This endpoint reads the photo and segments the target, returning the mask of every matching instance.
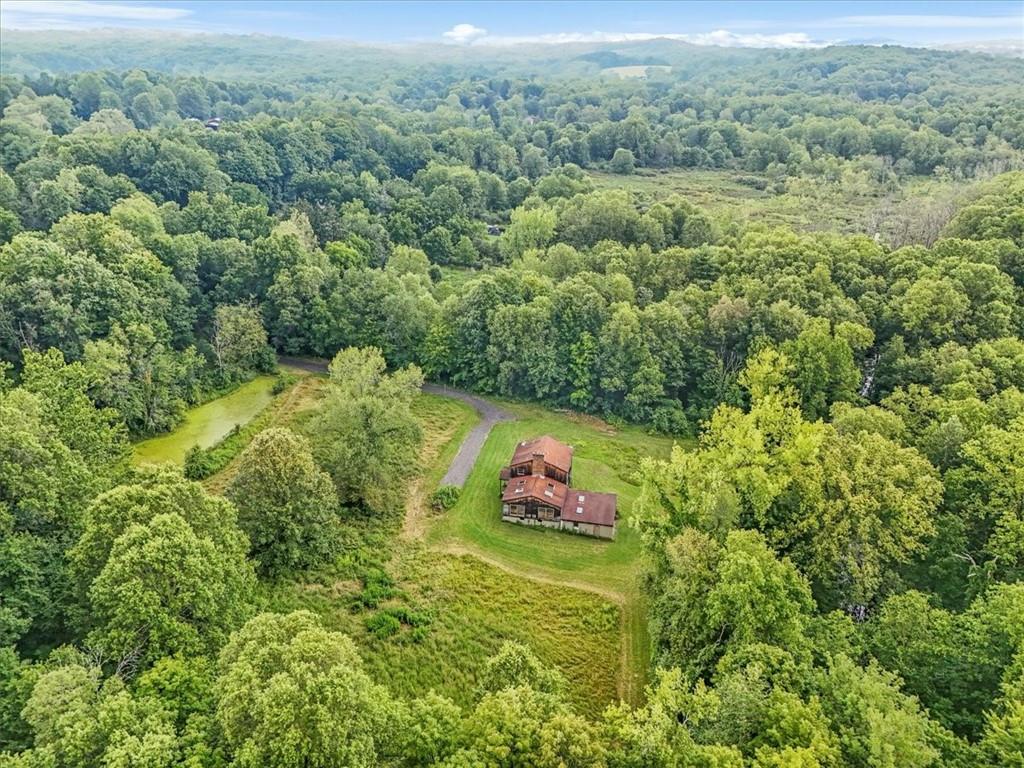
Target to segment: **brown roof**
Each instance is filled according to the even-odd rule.
[[[548,435],[545,435],[532,440],[520,442],[516,447],[512,460],[511,465],[523,464],[531,461],[535,453],[543,454],[545,462],[567,473],[571,470],[573,451],[572,447],[561,442]]]
[[[536,475],[512,478],[502,494],[502,501],[508,503],[527,498],[533,498],[542,503],[561,509],[567,497],[568,489],[565,484],[544,476]]]
[[[617,502],[616,494],[602,493],[577,489],[569,489],[561,511],[561,520],[571,522],[582,522],[610,526],[615,525]]]

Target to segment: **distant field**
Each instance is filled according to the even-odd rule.
[[[786,225],[799,230],[820,230],[847,233],[887,234],[887,227],[893,226],[891,211],[902,207],[905,216],[913,211],[916,204],[929,202],[937,196],[953,194],[954,184],[927,177],[907,181],[899,192],[883,194],[871,188],[849,182],[804,178],[796,180],[794,188],[784,194],[775,194],[766,175],[733,170],[688,169],[662,170],[642,169],[633,175],[619,175],[597,171],[589,174],[597,189],[627,189],[651,201],[677,194],[719,216],[741,223],[764,223],[770,225]]]
[[[670,72],[673,67],[665,65],[634,65],[630,66],[611,67],[602,69],[602,74],[609,74],[624,78],[642,78],[648,76],[649,71]]]

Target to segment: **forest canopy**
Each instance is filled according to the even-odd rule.
[[[701,50],[674,41],[452,54],[233,37],[202,46],[187,36],[105,38],[4,31],[0,105],[0,764],[15,766],[372,766],[1003,766],[1024,764],[1024,101],[1024,61],[963,53],[859,45],[808,51]],[[640,534],[652,662],[645,698],[589,716],[574,709],[562,678],[527,646],[508,642],[487,662],[469,701],[397,695],[372,675],[351,638],[311,611],[268,611],[267,590],[304,572],[366,557],[354,543],[376,520],[398,520],[425,436],[413,406],[424,381],[626,423],[678,440],[670,457],[638,462],[639,496],[628,522]],[[191,408],[275,368],[278,354],[332,360],[319,407],[303,421],[261,430],[240,454],[222,494],[175,467],[132,468],[130,441],[175,429]],[[734,216],[714,201],[670,187],[681,177],[729,184],[761,199],[806,205],[808,188],[837,191],[812,227]],[[840,223],[844,195],[870,200],[875,228]],[[362,561],[366,602],[396,593],[386,573]],[[663,67],[635,80],[603,71],[627,61]],[[428,621],[407,613],[380,619],[379,636]],[[895,199],[919,202],[896,223]]]

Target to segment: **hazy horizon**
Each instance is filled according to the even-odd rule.
[[[122,30],[271,36],[375,45],[442,44],[455,47],[502,47],[521,44],[618,43],[666,38],[698,45],[757,48],[813,48],[846,44],[890,44],[917,47],[967,47],[996,50],[1024,47],[1024,18],[1020,2],[890,2],[667,3],[571,2],[552,4],[527,3],[389,2],[224,2],[167,1],[45,2],[38,0],[6,0],[0,4],[0,26],[5,30],[35,31]]]

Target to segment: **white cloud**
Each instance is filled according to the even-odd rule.
[[[461,23],[456,25],[442,34],[446,40],[457,43],[469,43],[484,37],[487,35],[487,30],[467,23]]]
[[[68,29],[101,26],[115,21],[128,22],[174,22],[192,15],[192,10],[161,5],[139,5],[104,2],[73,2],[66,0],[4,0],[0,5],[0,25],[10,28],[33,29],[60,28]]]
[[[1024,16],[981,16],[913,14],[882,15],[857,15],[838,17],[815,24],[815,26],[854,27],[927,28],[961,29],[966,28],[991,28],[996,29],[1024,25]]]
[[[505,36],[489,35],[483,30],[478,31],[483,33],[463,41],[478,46],[506,46],[524,44],[614,43],[627,42],[639,42],[657,39],[676,40],[696,45],[734,47],[777,48],[820,48],[831,44],[836,41],[816,40],[801,32],[792,32],[776,34],[736,33],[726,30],[720,30],[704,33],[665,33],[661,34],[632,32],[572,32],[517,36]]]

